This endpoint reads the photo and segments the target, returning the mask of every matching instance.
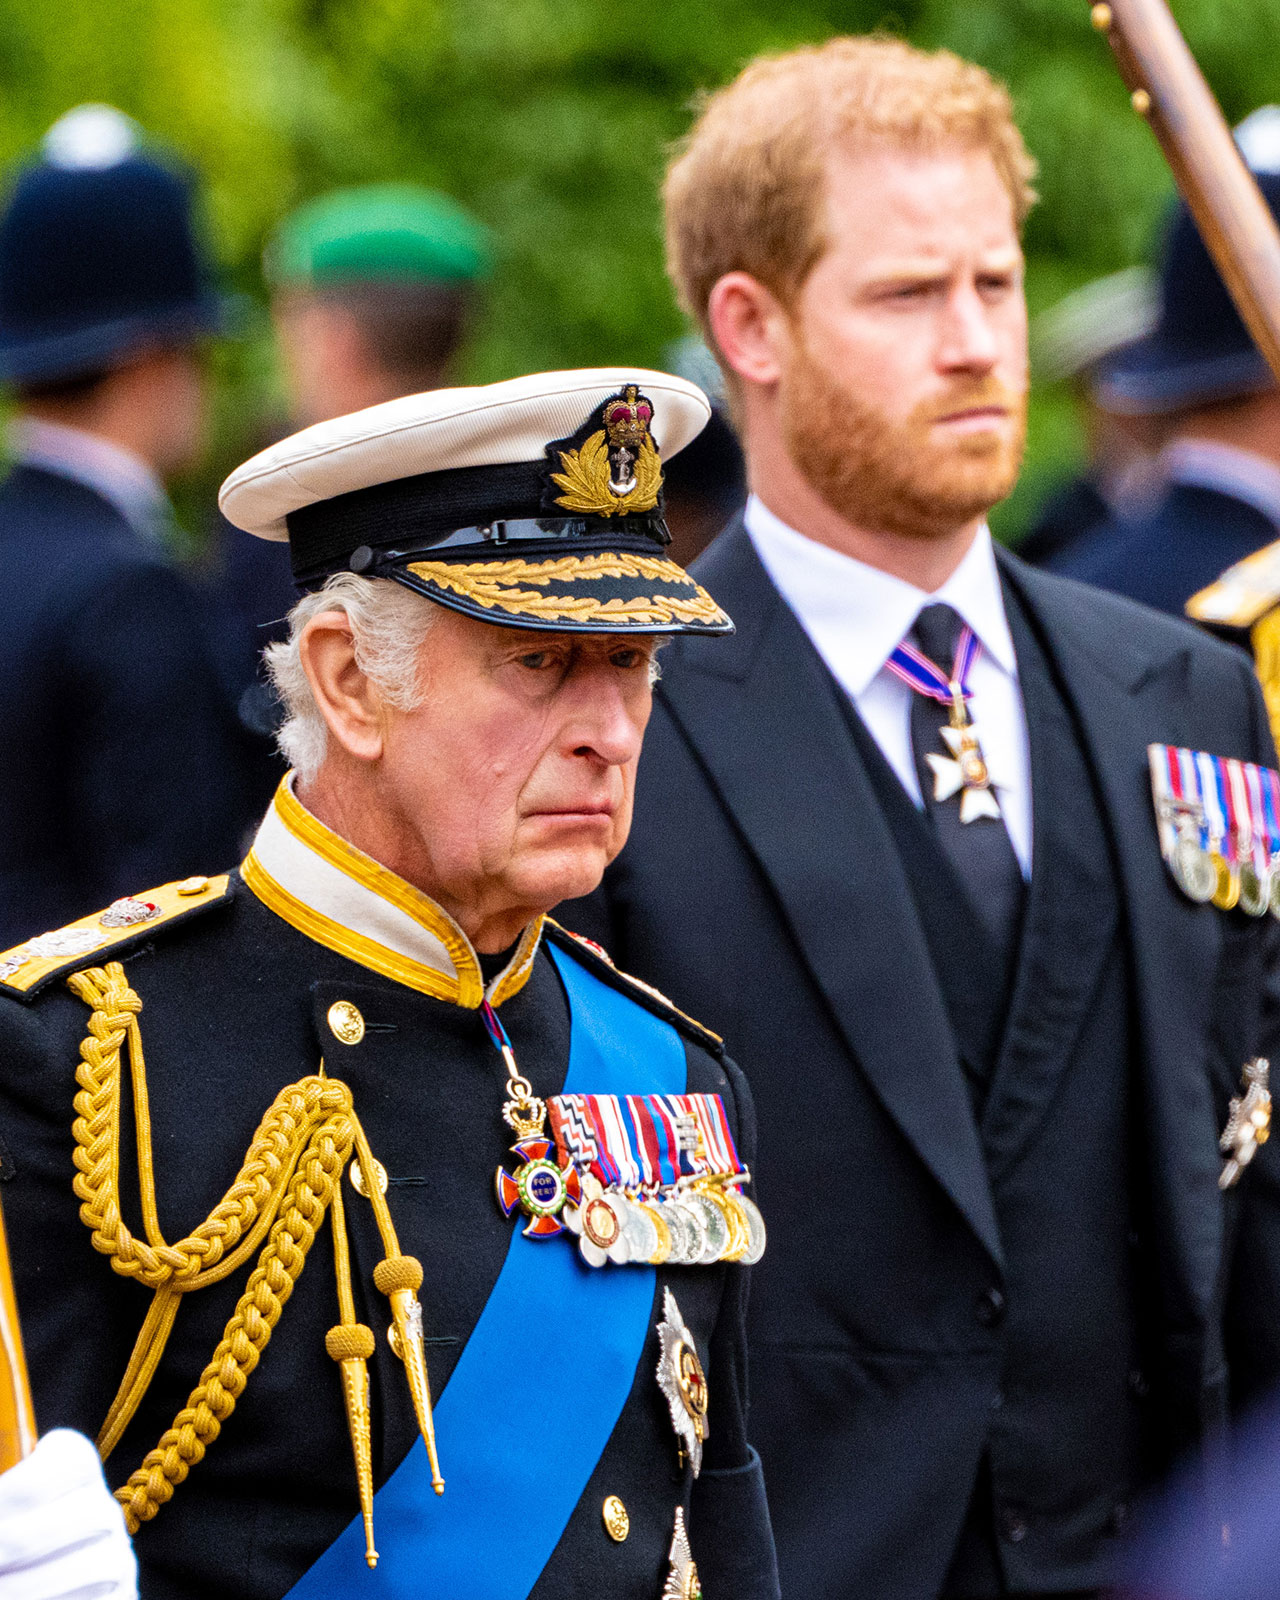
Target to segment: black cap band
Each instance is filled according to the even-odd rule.
[[[545,461],[435,471],[364,488],[295,510],[286,516],[294,575],[300,585],[315,584],[336,570],[376,571],[380,565],[427,551],[513,541],[555,544],[568,538],[587,539],[603,535],[643,549],[648,544],[663,550],[671,540],[659,507],[647,514],[608,518],[548,514],[542,509],[546,479]]]

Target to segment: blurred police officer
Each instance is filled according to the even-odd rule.
[[[1085,441],[1085,468],[1056,487],[1039,509],[1035,523],[1017,545],[1019,557],[1036,565],[1060,556],[1116,514],[1141,515],[1158,492],[1153,462],[1157,426],[1154,420],[1109,410],[1093,382],[1099,364],[1124,346],[1150,332],[1159,313],[1153,272],[1138,265],[1087,283],[1038,315],[1030,331],[1033,369],[1042,381],[1064,385],[1069,391]]]
[[[218,320],[219,309],[193,231],[189,180],[141,147],[133,124],[109,107],[82,107],[54,125],[37,160],[20,172],[0,219],[0,375],[14,387],[13,467],[0,489],[0,671],[6,685],[6,759],[0,766],[0,938],[13,939],[113,898],[138,882],[178,875],[232,850],[245,823],[233,726],[219,692],[192,593],[165,553],[170,511],[163,480],[194,462],[205,435],[205,386],[197,346]]]
[[[1144,515],[1114,515],[1045,565],[1181,616],[1187,600],[1232,565],[1280,536],[1280,390],[1246,329],[1185,206],[1177,206],[1166,238],[1161,265],[1161,312],[1155,329],[1099,365],[1095,385],[1099,402],[1113,413],[1147,419],[1162,429],[1166,442],[1155,465],[1164,492]],[[1243,124],[1236,134],[1272,213],[1280,217],[1280,109],[1267,106]]]
[[[455,358],[469,328],[491,256],[485,228],[447,195],[405,182],[337,190],[309,202],[283,220],[265,247],[264,262],[290,427],[307,426],[405,395],[432,390],[449,381]],[[261,669],[262,648],[283,636],[283,621],[298,595],[282,548],[252,538],[222,520],[215,595],[220,659],[243,725],[256,740],[255,782],[258,806],[265,805],[282,772],[271,741],[279,710]]]

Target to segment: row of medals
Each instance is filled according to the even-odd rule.
[[[705,1177],[679,1179],[678,1183],[651,1196],[613,1186],[606,1189],[590,1171],[583,1176],[581,1203],[565,1207],[561,1217],[567,1228],[578,1236],[580,1252],[589,1264],[709,1265],[722,1261],[739,1261],[752,1266],[763,1256],[766,1242],[765,1222],[756,1204],[734,1185],[746,1181],[746,1174],[735,1175],[733,1182]]]
[[[1174,878],[1187,896],[1197,903],[1211,903],[1223,910],[1239,908],[1250,916],[1261,917],[1269,912],[1280,920],[1280,860],[1261,868],[1250,858],[1232,865],[1218,849],[1205,849],[1200,840],[1200,830],[1192,814],[1178,808],[1173,817],[1176,833],[1170,864]]]

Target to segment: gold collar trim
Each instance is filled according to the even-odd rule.
[[[305,809],[293,792],[293,773],[281,783],[240,871],[248,888],[277,915],[311,939],[369,969],[417,991],[473,1010],[486,996],[495,1007],[518,992],[527,981],[541,937],[543,918],[538,917],[525,931],[509,964],[485,987],[477,954],[459,925],[434,900],[333,832]]]

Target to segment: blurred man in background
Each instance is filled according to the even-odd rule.
[[[292,425],[302,427],[394,398],[441,387],[453,378],[453,362],[470,327],[482,278],[490,265],[490,246],[483,226],[447,196],[412,184],[396,183],[339,191],[313,201],[287,217],[269,242],[263,267],[272,295],[272,311]]]
[[[1043,382],[1068,384],[1084,438],[1086,458],[1083,470],[1059,485],[1040,508],[1035,523],[1017,545],[1018,555],[1036,565],[1059,557],[1115,515],[1141,515],[1156,492],[1154,466],[1157,431],[1155,420],[1111,411],[1102,403],[1093,380],[1100,362],[1151,331],[1157,319],[1158,305],[1153,272],[1139,265],[1087,283],[1038,315],[1031,328],[1032,369]]]
[[[441,387],[453,380],[455,359],[470,330],[492,254],[487,233],[479,222],[444,194],[406,182],[335,191],[304,204],[281,223],[265,247],[264,264],[288,418],[282,434],[389,400]],[[219,521],[212,586],[221,670],[255,750],[254,783],[258,811],[267,804],[283,771],[273,742],[279,708],[260,666],[264,647],[287,633],[283,620],[298,598],[286,552]]]
[[[1155,465],[1163,492],[1144,515],[1118,513],[1045,562],[1048,568],[1181,615],[1188,599],[1237,562],[1280,536],[1280,389],[1246,329],[1185,206],[1177,206],[1162,250],[1160,319],[1149,334],[1100,363],[1094,386],[1103,407],[1161,428],[1165,442]],[[1280,109],[1266,106],[1237,130],[1237,138],[1273,214],[1280,217]]]
[[[171,514],[164,481],[195,463],[204,445],[206,387],[198,345],[218,324],[221,309],[193,226],[191,181],[167,161],[142,149],[134,124],[108,107],[82,107],[54,125],[37,160],[20,172],[0,218],[0,376],[13,387],[12,468],[0,488],[0,673],[6,686],[5,759],[0,765],[0,941],[10,942],[111,900],[140,883],[179,878],[212,860],[234,859],[246,813],[236,732],[217,683],[194,595],[165,552]]]

